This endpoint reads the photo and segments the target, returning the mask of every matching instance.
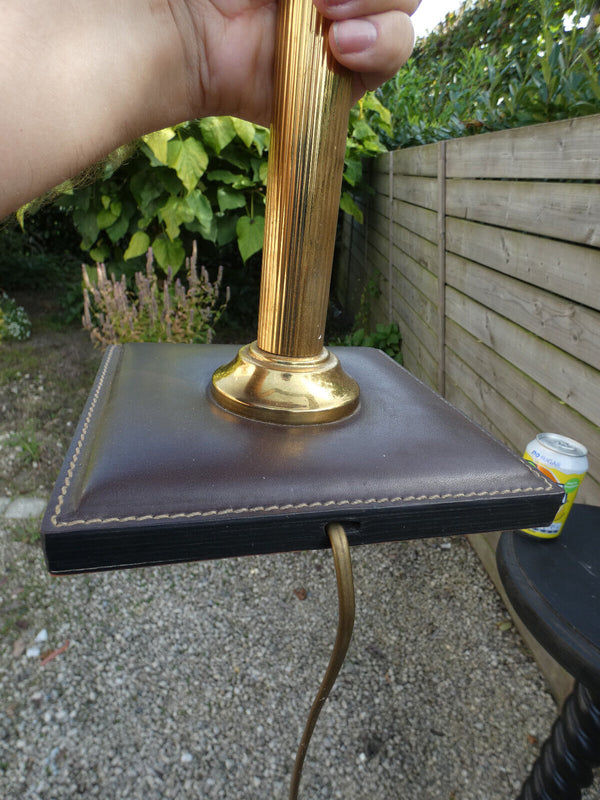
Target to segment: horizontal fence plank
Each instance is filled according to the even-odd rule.
[[[374,231],[386,234],[389,233],[390,220],[389,215],[389,204],[385,203],[371,206],[369,210],[368,235],[370,237],[372,232]]]
[[[377,172],[370,178],[369,184],[370,188],[374,191],[376,195],[381,196],[389,201],[390,189],[390,180],[389,173]]]
[[[389,175],[390,169],[390,164],[394,156],[394,152],[387,152],[389,153],[382,154],[373,159],[371,163],[371,177],[376,178],[380,176]]]
[[[391,322],[390,317],[389,300],[387,295],[382,293],[379,297],[373,299],[370,305],[368,317],[371,331],[375,330],[377,325],[381,323],[387,324]],[[378,285],[387,285],[387,282],[382,276]]]
[[[389,261],[389,239],[390,221],[384,218],[380,215],[371,215],[370,219],[370,223],[368,231],[368,250],[376,249],[380,253]]]
[[[494,415],[491,419],[472,397],[469,392],[477,392],[476,386],[468,385],[462,373],[457,374],[455,368],[456,364],[450,360],[449,367],[450,374],[447,378],[447,399],[467,416],[519,454],[538,431],[517,415],[511,415],[502,403],[495,405],[493,396],[486,398],[487,412]],[[600,485],[593,475],[588,474],[582,483],[577,495],[577,502],[600,506]],[[521,446],[521,441],[526,444]]]
[[[436,211],[431,210],[418,206],[404,202],[395,198],[393,206],[393,218],[395,222],[412,231],[420,236],[437,245],[438,235],[438,215]]]
[[[521,454],[532,437],[537,432],[535,426],[524,417],[492,386],[485,381],[452,351],[448,351],[446,358],[447,379],[462,391],[469,403],[462,401],[461,406],[468,411],[471,418],[476,414],[477,420],[496,436],[501,435],[504,441],[517,453]]]
[[[406,297],[409,292],[406,283],[399,283],[394,286],[392,297],[392,317],[398,324],[402,334],[407,340],[411,337],[417,338],[430,355],[433,361],[437,363],[437,346],[438,338],[436,333],[416,311]],[[400,292],[404,289],[405,293]]]
[[[413,259],[409,253],[394,245],[392,249],[392,254],[393,268],[391,273],[394,279],[398,276],[403,276],[417,290],[427,299],[427,301],[437,308],[438,299],[437,288],[437,278],[435,274],[424,268],[422,264]]]
[[[439,323],[437,308],[437,297],[435,293],[427,290],[427,283],[433,282],[434,286],[438,285],[435,279],[408,256],[404,255],[402,259],[402,269],[396,269],[392,271],[393,290],[401,296],[404,303],[410,306],[414,312],[432,331],[437,332]],[[428,343],[429,350],[433,353],[437,352],[437,343]],[[410,281],[413,276],[420,280],[416,282]]]
[[[421,319],[416,316],[410,307],[405,304],[403,299],[395,292],[393,296],[393,320],[398,326],[402,339],[402,354],[406,368],[434,389],[437,387],[437,357],[433,355],[423,340],[427,340],[431,335]]]
[[[373,274],[383,294],[371,301],[371,322],[397,320],[403,337],[405,366],[435,389],[439,356],[438,281],[438,202],[445,199],[446,271],[446,320],[442,325],[446,340],[448,398],[519,452],[534,433],[550,428],[583,442],[590,449],[590,474],[579,493],[579,501],[600,503],[600,219],[600,117],[590,117],[446,142],[446,196],[440,195],[437,181],[439,144],[382,155],[373,166],[369,181],[375,192],[368,199],[368,240],[355,222],[345,229],[342,248],[347,293],[359,291]],[[390,285],[390,256],[393,266]]]
[[[600,248],[600,184],[517,181],[468,180],[455,179],[446,181],[446,213],[451,216],[503,227]]]
[[[519,326],[448,286],[446,302],[447,315],[487,345],[539,383],[545,386],[560,400],[571,406],[596,425],[600,425],[600,404],[598,400],[598,371],[573,358],[554,346],[540,339]]]
[[[473,222],[446,217],[446,242],[448,251],[487,266],[600,311],[600,250],[575,245]]]
[[[421,381],[435,391],[436,387],[435,381],[428,369],[429,360],[426,355],[427,351],[423,349],[421,344],[417,338],[402,345],[402,356],[406,369]],[[410,348],[416,346],[416,351]]]
[[[446,275],[447,283],[466,295],[565,351],[600,371],[600,312],[573,303],[559,296],[542,290],[453,254],[446,254]],[[598,372],[598,383],[600,389],[600,372]]]
[[[438,195],[437,180],[433,178],[408,176],[394,174],[393,187],[394,198],[419,206],[432,210],[437,210],[438,200]]]
[[[589,449],[590,471],[600,482],[600,427],[594,425],[581,415],[564,403],[557,402],[556,397],[545,387],[481,342],[452,320],[447,320],[446,340],[449,353],[455,354],[488,384],[496,388],[530,423],[535,433],[543,431],[556,431],[583,443]],[[524,449],[529,439],[520,442],[516,440],[517,449]]]
[[[600,179],[600,115],[579,118],[455,139],[447,142],[447,177],[490,178],[596,180]]]
[[[438,164],[438,155],[439,143],[434,143],[427,145],[397,150],[393,154],[393,169],[394,173],[401,173],[405,175],[426,176],[433,177],[437,176]],[[378,160],[388,162],[389,157],[385,155]]]
[[[434,244],[401,225],[394,224],[392,227],[392,254],[396,250],[404,252],[434,277],[437,273],[439,268],[438,247]],[[435,287],[429,282],[425,292],[436,291]],[[423,279],[426,280],[428,276]]]

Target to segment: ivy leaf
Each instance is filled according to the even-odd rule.
[[[243,172],[248,169],[248,153],[245,148],[236,146],[235,144],[231,144],[224,150],[220,154],[221,158],[233,165]]]
[[[217,228],[212,207],[207,197],[200,192],[196,191],[191,193],[186,199],[187,206],[191,210],[198,225],[187,225],[190,230],[194,229],[201,233],[204,238],[212,242],[216,241],[217,232]]]
[[[226,186],[220,186],[217,191],[217,199],[220,211],[223,212],[233,209],[241,208],[246,206],[246,199],[243,193]]]
[[[165,271],[171,266],[174,275],[177,272],[183,263],[185,258],[185,252],[183,246],[179,240],[171,241],[167,236],[161,235],[154,239],[152,245],[153,253],[159,266]]]
[[[362,99],[362,107],[376,113],[377,115],[377,124],[390,135],[392,131],[392,116],[390,110],[386,108],[376,95],[372,92],[368,92]]]
[[[344,179],[352,186],[356,186],[362,177],[362,162],[360,158],[355,157],[345,159],[345,167],[343,175]]]
[[[255,128],[254,145],[259,155],[262,156],[265,149],[268,149],[269,145],[270,137],[270,132],[268,128],[264,128],[260,126],[256,126]]]
[[[233,117],[231,118],[235,132],[247,148],[250,148],[254,140],[256,128],[254,124],[244,120]]]
[[[89,249],[96,240],[99,234],[99,229],[95,212],[83,209],[78,209],[73,212],[73,221],[76,228],[82,237],[82,245],[83,249]]]
[[[236,232],[238,240],[238,247],[244,263],[253,255],[261,250],[263,245],[264,231],[264,217],[256,215],[254,217],[244,216],[239,219],[236,226]]]
[[[122,213],[118,218],[115,223],[106,229],[106,232],[112,242],[115,243],[119,241],[125,234],[129,226],[129,218],[126,214]]]
[[[166,165],[168,156],[168,142],[175,137],[175,133],[174,129],[169,127],[143,136],[142,139],[149,148],[157,160]]]
[[[106,229],[112,226],[117,220],[121,214],[122,210],[122,203],[118,200],[112,200],[106,196],[102,196],[102,206],[103,206],[96,216],[97,225],[100,230]]]
[[[373,130],[365,120],[359,120],[356,124],[353,129],[353,138],[359,141],[363,141],[366,139],[371,138],[375,135]]]
[[[167,235],[172,242],[179,236],[180,226],[193,220],[195,215],[186,200],[172,196],[171,195],[159,211],[159,218],[165,223]]]
[[[123,257],[125,261],[142,255],[146,253],[150,245],[150,237],[143,231],[136,231],[131,238]]]
[[[206,173],[206,179],[213,181],[233,185],[237,180],[240,176],[239,175],[227,170],[212,170]]]
[[[200,120],[199,125],[201,131],[205,142],[218,154],[236,137],[236,130],[231,117],[208,117]]]
[[[216,242],[219,247],[226,245],[233,241],[236,237],[236,229],[238,218],[232,215],[228,215],[219,219],[217,225],[217,233]]]
[[[340,206],[341,210],[351,215],[362,225],[364,217],[362,211],[357,205],[351,195],[347,192],[343,192],[340,202]]]
[[[158,180],[162,185],[168,194],[178,196],[182,193],[183,185],[176,173],[173,169],[163,168],[154,170]]]
[[[208,225],[212,221],[213,213],[212,207],[207,197],[199,191],[190,194],[186,199],[187,204],[193,213],[196,219],[200,222]]]
[[[91,250],[90,251],[90,256],[95,262],[100,263],[106,261],[110,254],[110,247],[105,243],[101,242],[101,243]]]
[[[209,162],[209,158],[202,144],[193,138],[182,140],[175,140],[168,142],[168,166],[174,169],[188,192],[195,188],[199,179],[204,173]]]
[[[130,190],[140,210],[145,214],[153,200],[160,196],[164,188],[156,179],[155,170],[150,168],[136,172],[132,177],[129,183]]]

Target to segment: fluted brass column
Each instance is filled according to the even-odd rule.
[[[328,22],[316,11],[311,0],[284,0],[280,5],[274,75],[274,109],[269,157],[264,243],[257,341],[241,349],[236,360],[215,372],[212,389],[215,400],[229,410],[258,419],[289,424],[307,424],[338,419],[352,412],[358,406],[359,386],[344,373],[337,358],[323,346],[350,104],[351,78],[335,61],[328,50]]]

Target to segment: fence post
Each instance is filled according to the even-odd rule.
[[[445,321],[446,311],[445,307],[446,293],[446,141],[441,141],[438,146],[438,173],[437,177],[438,187],[438,292],[438,334],[439,338],[438,371],[438,392],[445,397]]]
[[[393,236],[394,194],[394,152],[389,150],[389,207],[388,230],[388,324],[394,323],[393,316],[393,246],[392,242]]]

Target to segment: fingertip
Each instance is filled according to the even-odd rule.
[[[367,19],[348,19],[350,20],[336,21],[333,25],[333,36],[337,52],[341,55],[356,54],[362,53],[370,49],[376,44],[379,33],[377,26],[371,21]]]

